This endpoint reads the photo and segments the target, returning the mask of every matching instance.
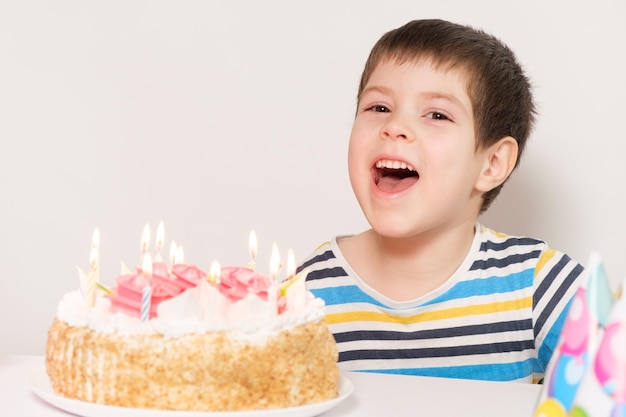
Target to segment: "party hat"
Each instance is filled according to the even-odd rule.
[[[622,297],[615,302],[608,319],[593,360],[577,392],[570,415],[585,417],[626,417],[626,298]]]
[[[535,411],[535,417],[554,417],[567,416],[572,408],[577,392],[589,368],[596,351],[601,333],[601,329],[606,325],[613,302],[613,298],[602,261],[600,256],[594,251],[591,255],[580,285],[571,301],[564,326],[557,345],[546,371],[544,379],[544,386]]]

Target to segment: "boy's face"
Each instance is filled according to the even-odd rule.
[[[351,134],[348,159],[351,184],[361,207],[373,229],[383,236],[402,238],[416,236],[475,221],[478,215],[482,193],[474,187],[485,160],[482,150],[476,151],[472,105],[467,93],[465,72],[455,69],[449,70],[435,69],[427,59],[418,63],[381,62],[373,72],[361,95],[357,114]]]

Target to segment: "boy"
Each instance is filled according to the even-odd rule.
[[[356,235],[336,237],[316,250],[298,269],[307,269],[307,288],[326,302],[327,321],[338,343],[340,368],[350,370],[505,381],[540,381],[554,349],[565,315],[583,268],[564,254],[550,249],[542,241],[499,234],[477,223],[478,215],[487,209],[519,161],[534,120],[534,109],[529,82],[512,52],[498,40],[482,31],[441,20],[413,21],[384,35],[375,45],[365,65],[358,92],[358,104],[348,149],[348,167],[352,188],[371,229]]]

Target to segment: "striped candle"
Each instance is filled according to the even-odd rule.
[[[147,321],[150,319],[151,299],[152,293],[152,289],[149,284],[144,287],[142,294],[141,310],[140,313],[142,321]]]

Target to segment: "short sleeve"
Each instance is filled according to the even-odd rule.
[[[583,266],[574,261],[566,254],[550,249],[545,249],[540,256],[535,270],[534,279],[533,306],[533,323],[535,346],[538,353],[538,360],[543,373],[557,345],[560,333],[565,321],[570,303],[579,285],[583,270]]]

